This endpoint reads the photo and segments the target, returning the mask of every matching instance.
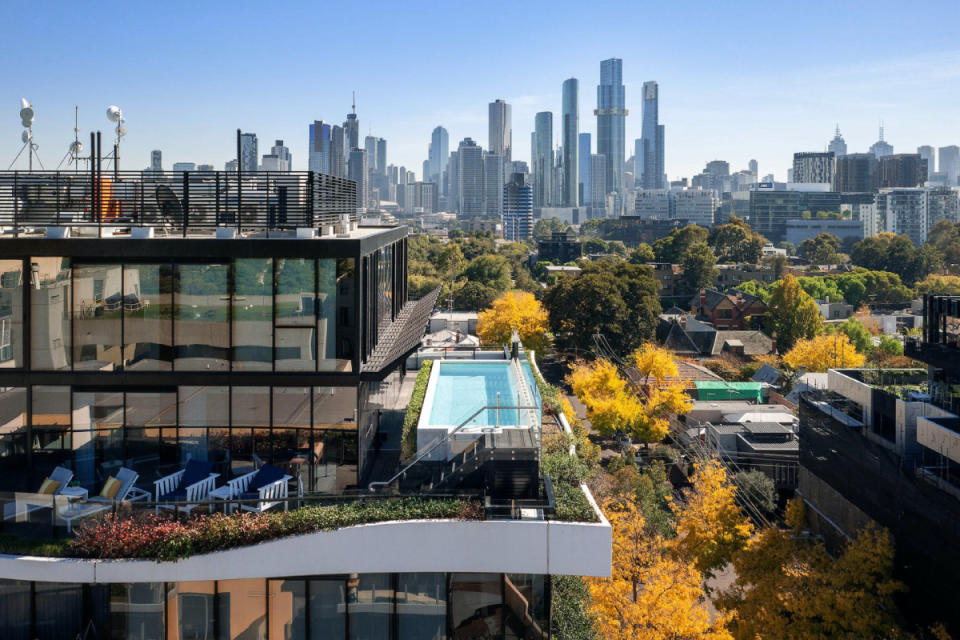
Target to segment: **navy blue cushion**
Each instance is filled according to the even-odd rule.
[[[248,491],[254,492],[265,486],[277,481],[284,477],[285,473],[280,469],[268,464],[264,464],[259,470],[256,475],[252,478],[248,487]]]
[[[164,495],[160,496],[160,501],[184,501],[186,498],[186,489],[179,488]]]
[[[188,461],[177,489],[184,489],[191,485],[206,479],[210,475],[212,468],[212,464],[208,462],[193,460]]]
[[[255,500],[259,498],[259,492],[248,492],[240,493],[239,499],[244,500]]]

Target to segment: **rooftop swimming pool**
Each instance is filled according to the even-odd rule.
[[[466,362],[436,361],[425,401],[429,414],[423,426],[435,426],[456,427],[484,406],[540,406],[528,363],[520,363],[519,367],[507,360],[496,361],[472,361]],[[518,416],[517,409],[487,409],[471,419],[470,426],[528,426],[529,420]],[[521,374],[526,380],[519,379]]]

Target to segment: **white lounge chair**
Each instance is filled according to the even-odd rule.
[[[261,513],[282,502],[286,511],[288,507],[287,501],[289,482],[293,476],[285,474],[278,468],[265,463],[260,469],[243,475],[228,482],[230,489],[230,499],[237,500],[250,500],[259,499],[258,503],[240,505],[243,510]]]
[[[18,521],[25,519],[28,514],[38,510],[54,507],[55,496],[61,495],[73,478],[74,472],[64,467],[57,466],[48,477],[51,481],[60,483],[51,494],[16,492],[14,501],[4,505],[4,511],[3,516],[5,520],[14,519]]]
[[[68,533],[72,532],[72,524],[74,520],[90,516],[110,509],[113,504],[149,499],[152,495],[144,490],[137,488],[135,484],[139,476],[135,471],[122,466],[114,477],[122,483],[114,498],[110,498],[100,495],[90,497],[84,502],[64,505],[58,508],[57,517],[66,523]]]
[[[197,506],[197,502],[205,500],[209,497],[210,492],[214,490],[216,479],[220,474],[211,472],[212,463],[193,460],[189,460],[184,469],[155,481],[155,500],[158,504],[155,509],[155,513],[159,513],[159,508],[183,510],[187,513]],[[159,504],[167,501],[179,504]]]

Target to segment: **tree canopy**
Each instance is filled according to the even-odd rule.
[[[815,264],[836,264],[841,261],[838,252],[840,251],[841,243],[840,239],[833,234],[824,232],[819,234],[814,238],[804,240],[800,245],[798,249],[798,254]]]
[[[540,303],[530,292],[509,291],[495,300],[489,308],[479,314],[477,332],[482,341],[488,344],[503,345],[508,344],[515,328],[524,346],[541,353],[550,343],[548,316]]]
[[[757,264],[761,259],[763,247],[766,243],[766,239],[761,235],[752,231],[749,225],[742,219],[735,216],[731,216],[728,223],[716,226],[711,229],[707,242],[719,261],[727,263],[746,263]]]
[[[796,278],[789,274],[772,287],[767,313],[767,325],[770,330],[775,332],[779,352],[789,351],[799,339],[811,339],[820,332],[822,322],[819,308],[813,298],[802,289]]]

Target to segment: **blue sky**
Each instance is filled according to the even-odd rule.
[[[914,151],[918,145],[960,144],[960,1],[936,0],[921,3],[879,2],[730,3],[555,2],[410,2],[318,3],[314,2],[2,3],[0,14],[0,126],[0,169],[5,169],[20,148],[19,98],[28,97],[36,108],[35,137],[46,168],[56,167],[73,136],[73,106],[79,104],[81,137],[100,127],[109,139],[105,108],[112,103],[123,107],[129,131],[121,152],[122,168],[139,169],[148,166],[150,149],[162,149],[166,168],[178,160],[221,165],[234,156],[235,128],[257,132],[263,154],[276,139],[284,139],[294,155],[294,168],[307,168],[307,125],[316,118],[341,123],[356,89],[361,131],[388,139],[388,161],[420,171],[432,128],[440,123],[450,131],[451,148],[466,135],[487,146],[487,103],[501,97],[513,105],[514,158],[527,160],[535,112],[550,109],[559,123],[561,84],[568,76],[580,78],[580,131],[596,132],[594,111],[600,59],[622,57],[627,97],[627,156],[641,128],[641,82],[656,79],[660,85],[660,120],[666,127],[666,167],[671,178],[696,174],[709,159],[726,159],[736,171],[756,157],[762,174],[773,172],[783,180],[793,152],[824,149],[838,123],[851,151],[863,151],[875,140],[881,119],[895,151]]]

